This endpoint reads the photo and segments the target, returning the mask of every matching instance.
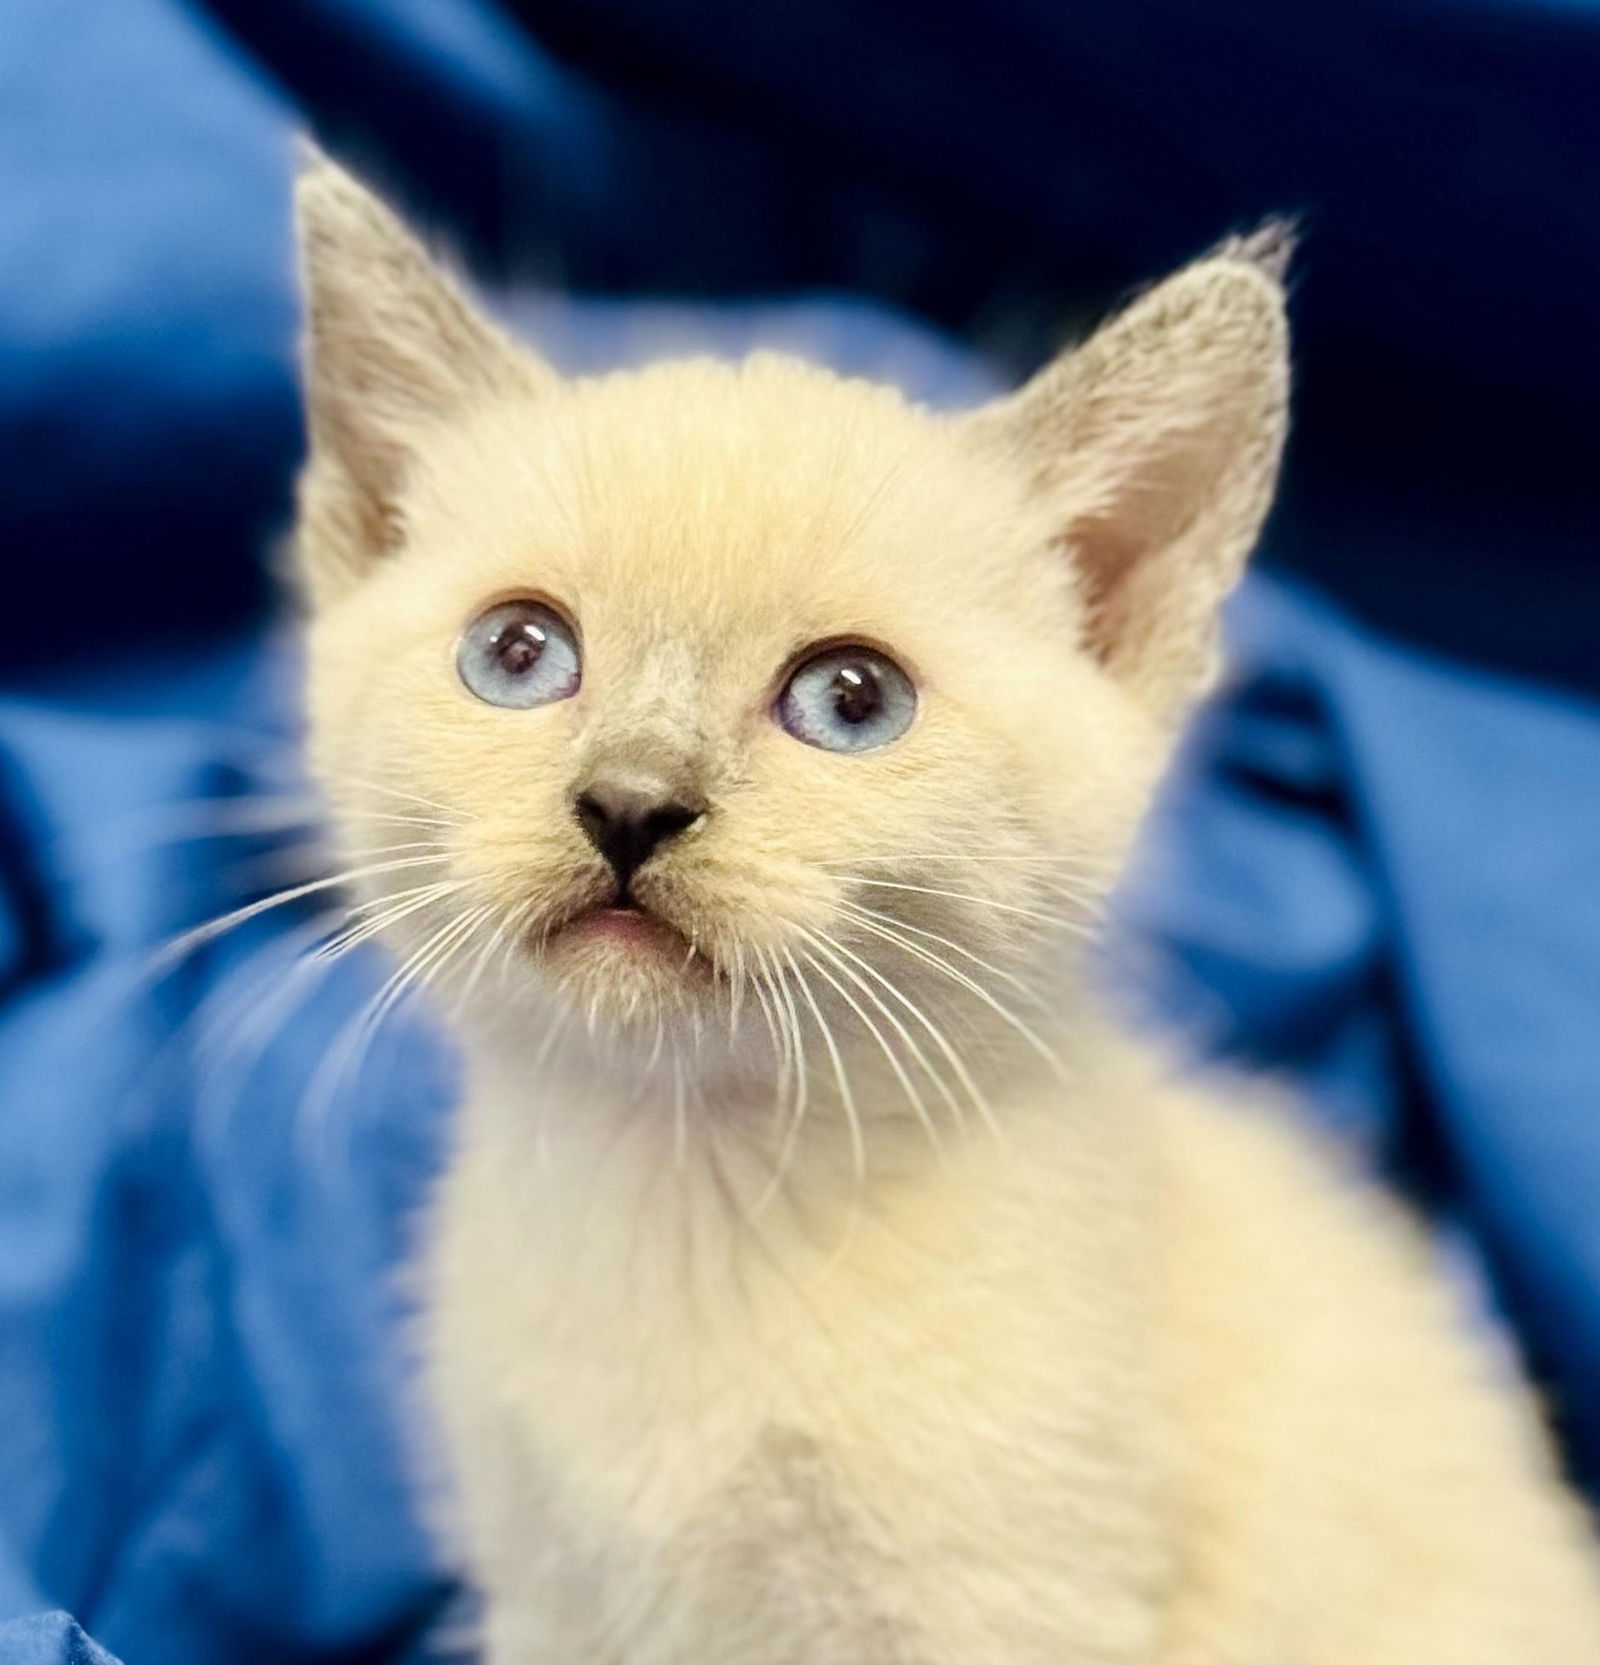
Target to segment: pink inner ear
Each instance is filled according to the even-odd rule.
[[[1144,568],[1183,537],[1220,495],[1218,474],[1230,466],[1233,448],[1224,419],[1215,415],[1209,423],[1142,436],[1131,430],[1124,442],[1125,455],[1100,458],[1101,468],[1113,477],[1098,496],[1098,507],[1072,521],[1063,537],[1078,570],[1086,607],[1086,644],[1105,663],[1114,659],[1116,643],[1130,623],[1129,607],[1143,587],[1134,581]],[[1146,591],[1144,600],[1160,602]]]
[[[1087,647],[1150,708],[1175,717],[1208,679],[1215,656],[1215,612],[1243,566],[1269,502],[1286,421],[1288,362],[1284,297],[1276,275],[1285,249],[1280,232],[1230,245],[1162,283],[1008,399],[976,415],[974,433],[1022,462],[1035,488],[1059,510],[1059,543],[1073,562],[1087,610]]]

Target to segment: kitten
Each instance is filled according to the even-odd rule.
[[[467,1085],[429,1245],[429,1361],[495,1665],[1583,1665],[1600,1660],[1600,1595],[1587,1525],[1557,1479],[1529,1395],[1458,1319],[1417,1234],[1388,1202],[1342,1177],[1277,1112],[1175,1085],[1089,996],[1080,960],[1186,712],[1213,674],[1217,616],[1267,510],[1286,422],[1286,328],[1271,240],[1232,244],[1160,285],[1009,399],[955,418],[784,358],[679,363],[567,384],[474,311],[388,211],[333,165],[315,162],[299,188],[310,335],[300,557],[308,599],[312,754],[351,854],[415,842],[429,853],[370,882],[397,954],[456,1003]]]

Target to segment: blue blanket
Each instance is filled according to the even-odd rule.
[[[972,399],[1035,354],[1063,291],[1086,308],[1268,208],[1307,209],[1306,418],[1264,575],[1233,611],[1238,678],[1197,731],[1124,904],[1115,968],[1147,1012],[1205,1052],[1284,1070],[1428,1215],[1547,1384],[1575,1473],[1600,1478],[1600,1035],[1600,720],[1591,478],[1564,432],[1595,382],[1597,13],[1580,3],[1256,7],[984,8],[985,59],[966,7],[816,6],[732,30],[714,6],[552,3],[536,40],[518,7],[475,0],[0,1],[0,540],[9,584],[0,617],[0,1663],[390,1661],[449,1656],[471,1607],[419,1521],[405,1432],[406,1330],[393,1272],[439,1154],[453,1071],[447,1047],[412,1013],[356,1058],[349,1041],[381,969],[358,957],[314,978],[295,969],[319,917],[315,894],[155,967],[150,953],[176,931],[315,871],[294,747],[293,655],[263,621],[264,561],[297,460],[287,134],[305,118],[452,224],[487,276],[519,280],[509,308],[571,366],[605,363],[667,333],[728,349],[773,336],[945,402]],[[832,293],[777,310],[729,300],[795,285]],[[984,267],[1013,280],[998,335],[985,308]],[[910,306],[968,345],[883,310]]]

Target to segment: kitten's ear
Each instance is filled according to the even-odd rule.
[[[1292,248],[1288,229],[1274,225],[1248,239],[1233,241],[1149,291],[1080,346],[1046,368],[1018,392],[966,419],[983,443],[999,446],[1018,460],[1047,502],[1061,545],[1077,568],[1087,608],[1088,645],[1114,675],[1162,719],[1176,720],[1208,685],[1217,659],[1218,607],[1236,582],[1269,506],[1286,428],[1288,384],[1287,333],[1282,278]]]
[[[400,499],[416,448],[431,429],[496,396],[534,389],[554,375],[482,317],[392,212],[345,171],[307,146],[296,188],[296,218],[307,319],[304,387],[311,453],[302,482],[301,563],[314,599],[331,598],[401,540]]]

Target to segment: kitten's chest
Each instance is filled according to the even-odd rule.
[[[461,1373],[454,1397],[473,1427],[455,1446],[480,1524],[480,1567],[500,1624],[520,1640],[503,1651],[504,1665],[540,1665],[553,1660],[634,1665],[1060,1665],[1062,1637],[1075,1638],[1074,1665],[1130,1665],[1150,1659],[1171,1563],[1149,1468],[1131,1450],[1082,1457],[1065,1441],[1000,1427],[985,1414],[953,1433],[949,1407],[925,1398],[884,1423],[860,1406],[786,1404],[787,1421],[769,1419],[782,1394],[748,1390],[730,1407],[723,1383],[696,1415],[669,1424],[646,1402],[606,1421],[570,1417],[570,1402],[511,1400],[469,1409],[493,1384]]]
[[[1152,1500],[1157,1481],[1148,1387],[1137,1352],[1107,1344],[1107,1336],[1140,1333],[1105,1268],[1092,1280],[1070,1262],[1081,1252],[1014,1218],[986,1236],[982,1254],[960,1239],[939,1250],[921,1221],[916,1275],[893,1249],[859,1260],[804,1294],[753,1275],[696,1288],[666,1254],[568,1255],[512,1226],[504,1190],[465,1169],[453,1176],[440,1221],[434,1319],[436,1383],[482,1543],[522,1546],[489,1580],[530,1611],[529,1624],[560,1626],[552,1657],[711,1663],[704,1638],[720,1638],[714,1664],[934,1665],[1004,1656],[1008,1665],[1050,1659],[1061,1634],[1084,1636],[1084,1664],[1141,1658],[1166,1553]],[[992,1635],[967,1631],[976,1589],[998,1579],[1017,1592],[1002,1656]],[[1091,1302],[1061,1300],[1072,1287],[1097,1291]]]
[[[434,1385],[466,1506],[472,1555],[490,1596],[493,1625],[506,1640],[490,1654],[496,1665],[554,1661],[658,1665],[935,1665],[915,1650],[897,1607],[894,1536],[822,1415],[807,1410],[795,1385],[795,1347],[762,1360],[632,1303],[576,1339],[566,1325],[575,1291],[521,1289],[527,1327],[516,1340],[482,1299],[445,1282],[434,1315]]]

